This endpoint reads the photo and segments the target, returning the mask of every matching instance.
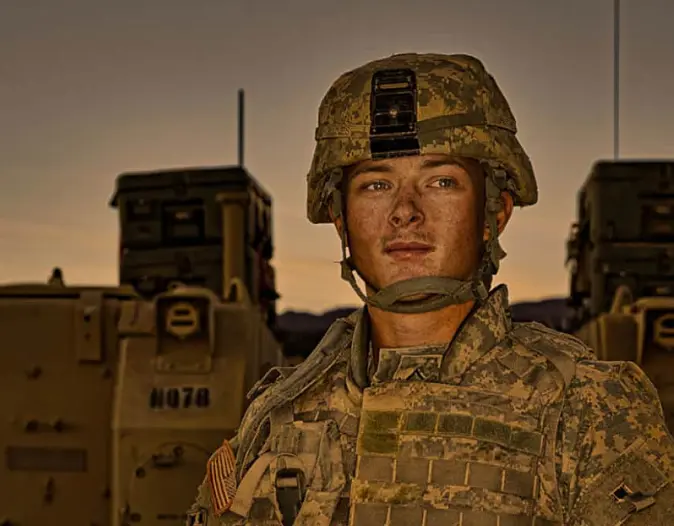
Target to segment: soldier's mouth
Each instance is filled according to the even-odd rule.
[[[388,253],[393,252],[403,251],[405,252],[418,251],[429,252],[434,248],[432,246],[424,243],[416,242],[409,242],[397,241],[386,244],[384,251]]]
[[[400,241],[396,242],[393,242],[386,245],[384,250],[386,254],[396,259],[408,259],[418,257],[423,257],[434,250],[432,246],[430,245],[418,242],[405,242]]]

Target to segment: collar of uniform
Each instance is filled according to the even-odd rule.
[[[368,361],[370,354],[370,339],[369,318],[366,307],[356,310],[353,316],[354,326],[349,359],[348,375],[358,388],[363,389],[368,386]]]
[[[409,379],[418,369],[429,370],[428,353],[431,352],[431,347],[380,349],[379,358],[375,368],[370,335],[370,322],[366,307],[359,310],[355,319],[350,355],[348,376],[354,385],[362,390],[372,383],[375,384],[398,379],[403,380]],[[435,377],[439,377],[439,367],[446,344],[438,349],[438,346],[433,346],[430,369],[434,369]]]
[[[487,299],[474,310],[464,321],[446,352],[443,358],[441,369],[442,378],[446,381],[452,378],[459,377],[474,363],[490,350],[499,342],[503,340],[512,327],[507,285],[499,285],[491,291]]]
[[[499,285],[492,290],[487,299],[468,316],[459,329],[453,341],[445,351],[440,366],[440,375],[443,380],[462,375],[471,365],[503,339],[512,327],[509,306],[507,285]],[[349,364],[349,375],[356,386],[361,389],[369,385],[368,363],[371,353],[369,317],[366,306],[355,312],[352,318],[354,325]],[[436,354],[430,346],[426,352],[429,357]]]
[[[437,382],[440,378],[440,367],[448,343],[441,344],[400,348],[380,348],[378,362],[375,370],[370,375],[372,385],[390,381],[407,381],[411,380]]]

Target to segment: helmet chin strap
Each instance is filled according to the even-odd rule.
[[[505,255],[498,242],[497,220],[496,215],[502,206],[500,198],[501,190],[499,176],[491,167],[485,166],[487,172],[486,187],[485,220],[489,229],[489,238],[484,244],[484,250],[479,267],[470,280],[461,280],[448,277],[428,276],[405,279],[394,283],[380,289],[371,284],[356,267],[352,257],[347,256],[348,242],[348,232],[346,218],[343,213],[342,193],[336,184],[330,192],[332,211],[335,218],[341,217],[343,226],[341,241],[342,261],[340,262],[342,279],[348,282],[359,297],[368,305],[389,312],[409,314],[432,312],[448,306],[461,304],[471,301],[481,302],[489,295],[485,281],[498,270],[499,262]],[[355,272],[375,294],[367,296],[359,287],[354,275]]]

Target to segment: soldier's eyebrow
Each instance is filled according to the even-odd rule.
[[[364,164],[366,165],[358,166],[352,169],[349,174],[349,178],[352,179],[361,174],[366,173],[390,173],[394,171],[392,167],[382,164],[378,164],[370,165]]]
[[[460,161],[456,159],[447,158],[445,159],[428,159],[423,161],[421,167],[423,169],[443,167],[447,167],[451,166],[458,167],[465,169],[465,166]]]
[[[394,168],[386,164],[362,164],[364,165],[354,167],[350,172],[350,178],[365,173],[390,173],[394,171]],[[462,162],[456,159],[446,158],[448,159],[427,159],[422,162],[421,167],[423,169],[427,169],[448,166],[457,166],[465,169]]]

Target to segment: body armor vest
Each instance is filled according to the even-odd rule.
[[[538,324],[512,325],[507,313],[505,293],[497,290],[460,331],[451,346],[381,350],[377,367],[369,376],[368,385],[358,385],[356,368],[368,370],[362,360],[353,360],[363,340],[363,316],[354,316],[329,332],[310,358],[288,377],[270,386],[266,379],[259,381],[263,391],[253,402],[237,438],[237,491],[232,508],[219,518],[221,524],[297,526],[562,526],[564,514],[557,476],[557,433],[566,387],[575,374],[575,361],[587,348],[555,336]]]
[[[496,378],[453,382],[442,373],[443,349],[382,350],[372,385],[360,391],[345,371],[334,372],[330,382],[314,386],[313,390],[326,392],[323,397],[307,393],[307,402],[281,404],[270,412],[270,436],[240,483],[238,495],[252,497],[242,504],[242,496],[231,510],[255,524],[331,526],[441,526],[459,524],[466,526],[561,526],[562,520],[557,494],[555,467],[555,436],[564,382],[544,358],[529,361],[512,351],[496,349],[505,374]]]
[[[450,384],[443,379],[440,369],[441,355],[390,351],[382,353],[380,366],[371,386],[364,390],[357,444],[357,466],[350,493],[350,526],[441,526],[458,524],[476,526],[545,526],[562,525],[560,521],[544,516],[546,505],[539,505],[539,498],[547,495],[544,485],[547,474],[554,473],[555,424],[560,408],[547,406],[535,391],[513,387],[508,392]]]

